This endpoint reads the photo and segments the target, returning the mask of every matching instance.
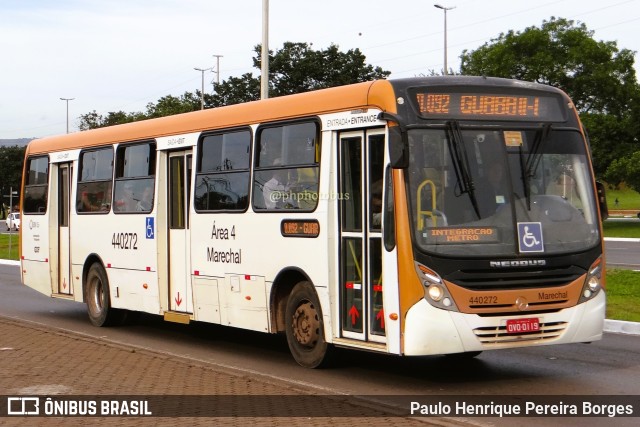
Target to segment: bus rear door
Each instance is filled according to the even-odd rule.
[[[72,295],[71,271],[70,256],[70,206],[71,182],[72,168],[71,163],[62,163],[58,165],[58,231],[58,274],[57,280],[58,286],[57,293],[63,295]]]
[[[186,313],[193,313],[192,285],[190,271],[190,226],[189,221],[190,199],[189,200],[192,157],[191,150],[185,151],[173,152],[169,154],[168,175],[168,204],[167,208],[168,226],[169,305],[170,311]]]

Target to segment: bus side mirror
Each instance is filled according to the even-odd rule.
[[[409,167],[409,156],[408,139],[406,130],[400,121],[399,117],[390,113],[383,112],[378,115],[378,120],[384,120],[388,122],[389,136],[388,142],[389,146],[390,162],[392,168],[397,169],[403,169]]]
[[[605,185],[600,182],[596,182],[596,187],[598,199],[598,203],[601,216],[602,220],[606,220],[609,217],[607,204],[606,200],[606,196]]]

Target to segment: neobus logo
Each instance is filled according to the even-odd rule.
[[[495,268],[503,268],[518,267],[541,266],[546,266],[546,260],[539,259],[537,260],[516,260],[494,261],[490,261],[490,267]]]

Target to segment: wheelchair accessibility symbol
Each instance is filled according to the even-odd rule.
[[[533,252],[544,252],[543,238],[542,233],[542,226],[540,222],[528,222],[524,223],[518,223],[519,249],[520,253]]]
[[[153,239],[155,238],[155,234],[154,217],[146,217],[146,238],[149,239]]]

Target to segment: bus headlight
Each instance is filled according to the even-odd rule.
[[[437,302],[441,301],[444,295],[444,291],[440,285],[439,285],[432,284],[428,286],[428,294],[431,299]]]
[[[582,294],[580,298],[579,303],[585,302],[596,296],[602,288],[602,259],[598,258],[591,266],[588,273],[583,287]]]
[[[458,311],[456,306],[443,281],[437,273],[421,264],[415,263],[417,273],[425,289],[425,298],[432,306],[452,311]]]
[[[600,287],[600,278],[595,276],[591,276],[588,280],[587,283],[589,290],[593,292],[597,291]]]

